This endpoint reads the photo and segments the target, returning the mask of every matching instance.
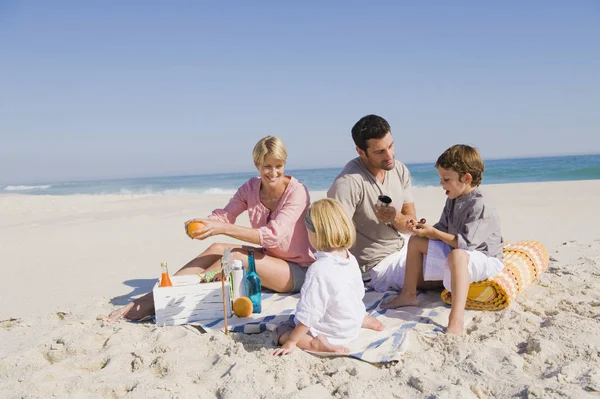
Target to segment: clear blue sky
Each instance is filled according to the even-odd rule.
[[[289,148],[288,168],[340,166],[355,155],[349,129],[363,114],[376,113],[390,121],[399,159],[406,162],[434,160],[448,145],[461,142],[477,145],[486,158],[600,152],[600,1],[412,1],[251,1],[230,2],[174,1],[0,1],[0,183],[25,183],[95,178],[210,173],[252,170],[251,148],[258,139],[268,134],[280,136]]]

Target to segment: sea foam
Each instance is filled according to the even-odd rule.
[[[48,189],[53,185],[8,185],[3,188],[4,191],[25,191],[40,190],[44,190]]]

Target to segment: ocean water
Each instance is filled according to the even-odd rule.
[[[239,173],[213,174],[184,176],[135,178],[61,182],[41,182],[37,184],[17,184],[0,186],[0,195],[21,194],[37,195],[112,194],[130,195],[135,194],[161,194],[165,195],[193,193],[210,194],[233,194],[238,187],[251,177],[258,175],[252,172]],[[483,184],[493,184],[579,180],[593,180],[600,179],[600,154],[595,155],[584,155],[529,158],[486,160]],[[327,190],[343,167],[334,168],[286,170],[286,174],[292,175],[305,184],[309,190]],[[412,176],[413,187],[439,186],[439,178],[433,162],[407,164]]]

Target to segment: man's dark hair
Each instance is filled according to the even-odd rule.
[[[353,127],[351,131],[354,142],[357,147],[366,152],[367,148],[367,140],[372,139],[382,139],[387,133],[391,132],[389,123],[382,117],[375,115],[367,115],[360,119]]]

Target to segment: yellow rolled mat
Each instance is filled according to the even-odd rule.
[[[503,262],[505,267],[500,273],[486,280],[470,284],[466,306],[467,309],[482,310],[500,310],[508,307],[521,292],[535,281],[541,274],[547,270],[549,263],[549,257],[544,245],[536,241],[525,240],[510,244],[506,244],[503,250],[504,254]],[[443,302],[451,304],[451,294],[448,290],[444,290],[441,295]]]

